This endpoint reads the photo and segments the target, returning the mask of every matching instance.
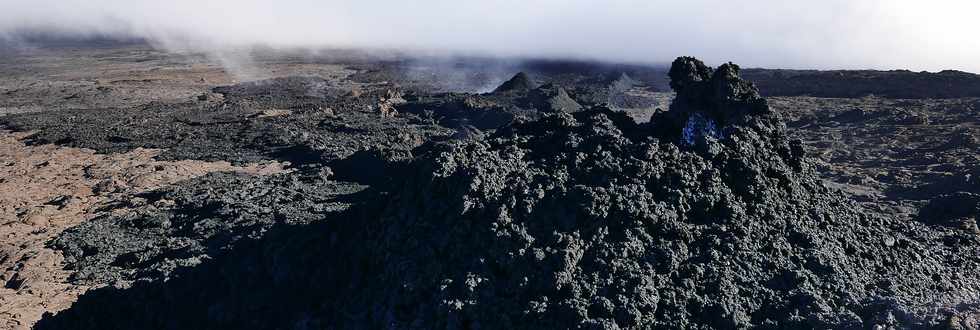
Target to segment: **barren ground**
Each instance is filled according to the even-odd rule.
[[[569,66],[535,63],[496,65],[400,61],[259,54],[256,61],[233,70],[204,55],[167,53],[137,46],[84,49],[36,49],[0,59],[0,285],[0,329],[28,329],[43,316],[67,309],[88,289],[103,288],[110,298],[97,295],[78,309],[122,296],[117,303],[147,293],[129,288],[136,283],[159,285],[166,278],[194,278],[200,262],[237,254],[249,256],[252,250],[236,248],[237,244],[266,244],[266,235],[348,219],[350,206],[369,205],[397,193],[388,185],[405,179],[396,174],[432,142],[481,139],[513,120],[532,121],[551,114],[605,105],[642,123],[669,108],[674,95],[665,88],[665,68],[579,64]],[[920,209],[938,197],[956,193],[980,195],[980,95],[943,95],[949,98],[915,98],[915,91],[901,90],[903,98],[834,96],[839,85],[828,85],[825,97],[772,95],[768,102],[788,126],[789,137],[801,139],[807,155],[828,187],[842,191],[874,215],[914,222]],[[934,235],[948,235],[944,244],[968,250],[976,236],[976,213],[961,219],[969,231],[952,233],[940,227]],[[530,73],[517,89],[481,94],[519,71]],[[958,315],[948,321],[976,328],[975,314]],[[269,245],[286,251],[306,248],[278,242]],[[492,67],[507,72],[487,72],[480,67]],[[216,172],[234,172],[244,174],[228,176]],[[308,232],[297,236],[315,240]]]

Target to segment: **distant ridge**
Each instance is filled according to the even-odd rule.
[[[764,96],[803,96],[848,98],[872,95],[889,98],[908,99],[980,97],[980,75],[961,71],[947,70],[936,72],[916,72],[905,70],[880,71],[872,70],[834,70],[830,71],[804,70],[744,69],[742,75],[745,79],[754,82]]]

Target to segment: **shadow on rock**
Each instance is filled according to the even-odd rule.
[[[270,228],[261,239],[244,241],[225,254],[204,262],[196,267],[177,270],[167,281],[140,281],[127,288],[108,287],[94,290],[82,296],[70,309],[53,316],[49,315],[36,325],[36,329],[316,329],[329,327],[337,321],[325,322],[319,317],[326,313],[340,317],[360,303],[356,293],[348,290],[360,280],[369,278],[367,265],[353,263],[346,257],[358,249],[359,224],[352,214],[360,211],[352,210],[333,215],[327,221],[305,225],[281,225]]]

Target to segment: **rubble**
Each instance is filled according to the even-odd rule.
[[[622,114],[599,108],[576,113],[547,116],[538,121],[514,124],[485,139],[441,144],[414,159],[404,186],[386,208],[386,216],[366,230],[364,258],[375,257],[378,276],[353,289],[367,296],[359,321],[376,326],[439,328],[469,327],[482,328],[644,328],[667,327],[701,328],[782,327],[854,328],[893,323],[902,326],[932,326],[949,317],[918,308],[926,301],[943,301],[948,314],[960,303],[974,302],[976,273],[956,278],[939,269],[956,269],[977,260],[938,244],[940,234],[922,226],[866,214],[840,194],[825,187],[808,165],[797,143],[786,137],[784,126],[752,85],[738,78],[738,67],[729,63],[713,71],[695,59],[680,58],[670,72],[678,97],[668,112],[655,116],[649,125],[636,125]],[[713,120],[726,135],[718,139],[699,138],[696,146],[686,146],[681,140],[683,123],[698,115]],[[958,292],[934,291],[935,286],[965,288]]]
[[[327,79],[291,77],[214,89],[225,98],[218,105],[150,105],[123,119],[111,111],[49,115],[47,119],[17,114],[2,121],[19,129],[39,128],[35,142],[87,145],[108,153],[150,143],[171,148],[167,157],[287,160],[297,172],[263,178],[215,174],[133,197],[132,213],[95,219],[63,232],[51,245],[65,253],[76,284],[113,284],[89,292],[67,311],[47,316],[36,328],[604,328],[931,328],[968,325],[978,320],[978,235],[963,230],[967,216],[950,217],[926,207],[913,222],[881,204],[878,212],[856,202],[817,175],[827,164],[782,123],[788,113],[794,126],[840,127],[868,121],[883,125],[947,125],[950,115],[935,111],[923,116],[919,103],[889,99],[890,111],[830,110],[804,119],[784,102],[777,112],[733,63],[713,69],[693,58],[678,58],[669,72],[675,95],[669,110],[652,112],[649,123],[636,123],[620,106],[650,106],[651,78],[623,71],[589,78],[532,72],[540,86],[521,73],[492,93],[429,93],[418,85],[405,86],[406,94],[393,93],[388,83],[345,85]],[[952,173],[934,181],[944,189],[972,190],[977,176],[959,175],[972,161],[960,156],[961,163],[932,167],[914,173]],[[972,126],[962,125],[959,139],[920,147],[925,161],[942,162],[943,147],[969,153]],[[869,183],[889,175],[909,188],[921,179],[896,171],[862,178]],[[950,101],[962,117],[976,110],[976,100]],[[109,118],[119,128],[110,132],[90,129],[96,118]],[[810,111],[846,101],[806,99]],[[163,134],[175,121],[184,135]],[[287,115],[266,116],[268,109],[289,110]],[[932,209],[953,209],[938,197]],[[378,103],[391,105],[384,120]],[[367,74],[389,80],[383,71]]]

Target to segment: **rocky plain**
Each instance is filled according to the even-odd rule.
[[[412,57],[339,51],[314,54],[259,50],[246,65],[230,66],[203,54],[168,52],[137,44],[63,45],[8,51],[0,60],[0,329],[436,329],[561,328],[618,329],[840,328],[847,329],[979,329],[980,318],[980,76],[966,72],[822,71],[746,68],[730,63],[712,67],[686,56],[660,66],[577,61]]]

